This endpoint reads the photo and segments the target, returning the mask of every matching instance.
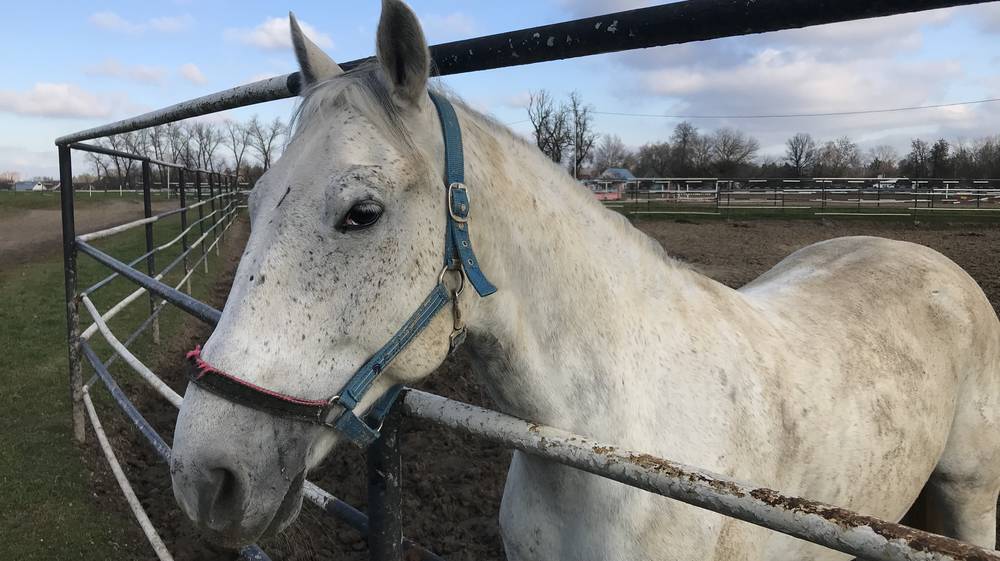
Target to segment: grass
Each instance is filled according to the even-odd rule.
[[[144,543],[134,543],[136,522],[123,510],[102,508],[92,495],[89,471],[72,437],[65,332],[65,313],[62,260],[61,255],[0,272],[0,373],[0,473],[0,550],[6,557],[20,560],[132,558],[151,554]],[[136,229],[100,244],[102,249],[126,261],[146,251],[142,229]],[[113,330],[122,339],[148,315],[149,299],[143,296],[110,323]],[[102,312],[135,288],[128,282],[118,278],[92,298]],[[80,257],[80,288],[87,287],[109,273],[82,253]],[[20,194],[0,198],[0,208],[24,204],[52,204],[44,194]],[[187,316],[176,312],[161,314],[161,330],[164,335],[179,333]],[[105,424],[118,413],[99,386],[93,391]],[[158,223],[155,238],[162,243],[179,233],[179,218]],[[207,277],[199,272],[192,277],[193,295],[203,299],[214,282],[214,276]],[[156,349],[145,335],[133,347],[137,355],[147,359],[156,355]],[[136,376],[119,363],[112,370],[127,388]],[[108,347],[98,335],[91,340],[99,356],[109,357]],[[158,265],[163,266],[179,253],[179,248],[157,255]],[[88,425],[88,447],[97,445]],[[89,378],[93,371],[84,366],[84,379]],[[124,506],[124,500],[116,495],[112,500]],[[21,203],[21,198],[36,197],[28,203]],[[219,264],[209,261],[212,273]],[[81,318],[88,317],[81,305]],[[82,328],[91,323],[81,319]]]
[[[60,206],[60,194],[56,192],[24,192],[0,191],[0,215],[27,210],[58,210]],[[76,208],[84,208],[90,206],[96,206],[111,200],[120,200],[139,205],[144,201],[141,193],[131,193],[103,192],[95,191],[91,193],[84,191],[78,191],[75,195],[74,204]],[[153,201],[166,200],[166,194],[159,193],[153,193]],[[170,198],[176,201],[176,194]]]

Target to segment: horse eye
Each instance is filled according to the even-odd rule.
[[[346,230],[354,230],[366,228],[375,224],[379,219],[383,212],[383,207],[378,203],[371,201],[366,201],[355,205],[351,208],[343,219],[342,226]]]

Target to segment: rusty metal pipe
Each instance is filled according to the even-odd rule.
[[[403,399],[403,413],[513,447],[521,451],[657,494],[761,526],[864,559],[884,561],[1000,561],[1000,553],[817,502],[783,495],[771,489],[744,484],[707,471],[595,441],[562,430],[530,423],[501,413],[411,389]]]

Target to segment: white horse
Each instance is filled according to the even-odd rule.
[[[744,288],[733,291],[675,260],[529,145],[495,123],[456,102],[464,137],[466,180],[474,204],[470,228],[482,268],[500,291],[484,299],[467,289],[460,299],[478,375],[502,412],[882,518],[898,521],[922,493],[929,513],[925,529],[993,548],[1000,475],[1000,321],[974,280],[941,254],[919,245],[868,237],[835,239],[802,249]],[[428,96],[429,53],[416,16],[398,0],[385,0],[377,38],[378,63],[345,72],[291,25],[305,88],[296,131],[283,157],[258,181],[249,203],[253,229],[220,323],[203,354],[213,365],[271,390],[314,399],[329,397],[395,332],[438,280],[445,228],[444,149],[439,118]],[[499,520],[510,560],[767,559],[837,559],[838,553],[521,453],[513,454]],[[344,440],[332,431],[238,405],[190,384],[175,432],[172,472],[175,496],[188,517],[223,543],[238,545],[288,526],[300,510],[304,474]],[[445,360],[453,318],[443,311],[388,368],[357,409],[364,412],[391,384],[417,384]]]

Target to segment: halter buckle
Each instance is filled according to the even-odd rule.
[[[468,190],[463,183],[455,182],[448,185],[448,210],[450,218],[457,223],[463,224],[468,222],[470,211],[470,203]],[[455,201],[457,191],[463,193],[464,200],[460,201]]]

